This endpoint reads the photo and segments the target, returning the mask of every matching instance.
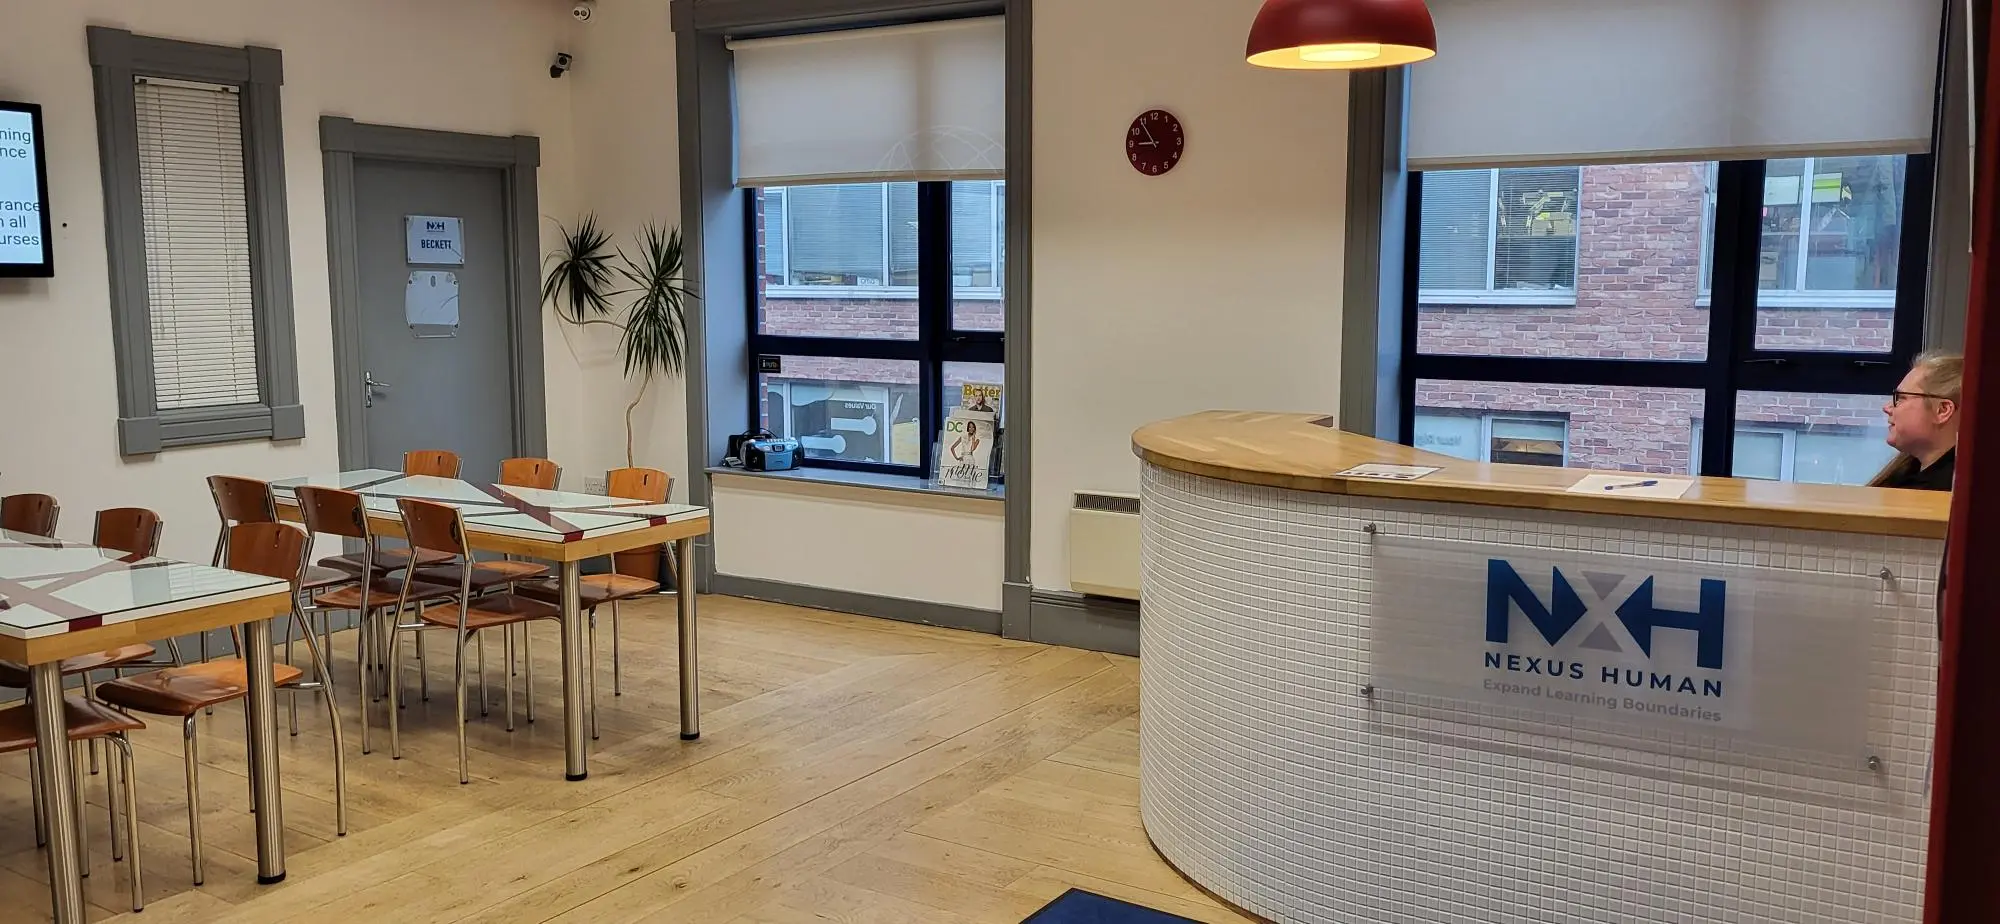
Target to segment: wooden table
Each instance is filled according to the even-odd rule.
[[[579,602],[578,581],[582,561],[669,542],[676,543],[681,739],[699,738],[694,538],[710,531],[709,510],[688,505],[656,504],[615,497],[490,484],[430,476],[408,476],[387,470],[371,469],[273,482],[281,518],[300,519],[294,488],[302,485],[345,489],[362,494],[375,535],[404,537],[396,500],[412,498],[448,504],[462,511],[469,546],[476,550],[517,555],[559,563],[562,618],[561,642],[567,780],[578,781],[588,777],[585,677],[585,622]]]
[[[282,881],[285,871],[274,688],[268,682],[273,670],[270,619],[292,609],[289,582],[206,566],[138,556],[38,536],[0,531],[0,657],[30,665],[30,695],[40,742],[66,742],[60,661],[70,656],[241,624],[249,676],[267,679],[251,685],[247,699],[250,733],[248,745],[256,823],[260,884]],[[82,883],[83,841],[72,800],[70,747],[41,747],[40,774],[34,779],[46,811],[54,920],[60,924],[84,922]]]

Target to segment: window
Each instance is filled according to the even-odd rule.
[[[1565,170],[1449,170],[1414,174],[1408,258],[1420,284],[1405,303],[1407,437],[1415,445],[1468,458],[1544,463],[1559,457],[1531,433],[1500,420],[1560,415],[1567,421],[1559,459],[1580,467],[1671,473],[1689,471],[1825,483],[1865,483],[1887,458],[1879,406],[1921,341],[1923,280],[1901,266],[1902,255],[1928,252],[1928,154],[1783,160],[1585,165]],[[1474,286],[1490,281],[1492,296],[1549,283],[1547,254],[1482,238],[1477,221],[1551,223],[1550,214],[1576,217],[1562,232],[1517,241],[1564,240],[1566,302],[1481,302]],[[1572,206],[1550,207],[1570,187],[1577,191]],[[1509,217],[1507,198],[1529,203]],[[1520,440],[1518,447],[1495,447],[1501,436]]]
[[[171,447],[244,439],[298,439],[305,434],[296,385],[278,92],[282,70],[278,51],[265,48],[228,48],[143,37],[121,30],[92,27],[87,31],[98,89],[108,234],[112,241],[111,286],[120,401],[119,438],[124,454],[147,454]]]
[[[1561,304],[1573,299],[1576,288],[1578,230],[1581,171],[1573,167],[1440,171],[1426,175],[1427,205],[1421,217],[1422,255],[1419,267],[1419,295],[1425,304],[1478,303]]]
[[[1434,408],[1420,408],[1417,414],[1414,447],[1469,460],[1544,465],[1562,468],[1567,457],[1568,424],[1565,418],[1541,416],[1508,416],[1456,413]]]
[[[966,381],[1002,382],[1004,298],[1004,181],[971,180],[774,186],[755,190],[750,200],[756,262],[750,351],[759,374],[752,405],[757,421],[776,434],[800,439],[808,464],[916,474],[929,471],[935,433]]]

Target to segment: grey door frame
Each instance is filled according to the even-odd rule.
[[[515,455],[541,457],[547,455],[547,439],[542,332],[538,278],[539,224],[537,181],[539,138],[530,135],[494,136],[366,124],[346,117],[321,116],[320,131],[325,175],[336,410],[340,464],[343,470],[367,467],[368,451],[362,379],[360,288],[354,173],[356,158],[399,163],[498,168],[503,174],[510,356],[513,406],[513,444]]]

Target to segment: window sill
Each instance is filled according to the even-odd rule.
[[[713,466],[704,470],[711,475],[724,475],[805,484],[824,484],[884,491],[998,502],[1004,500],[1005,485],[994,485],[984,492],[931,486],[926,479],[911,475],[899,475],[808,467],[780,472],[756,472],[727,466]]]
[[[153,416],[118,419],[118,434],[121,456],[151,455],[170,449],[253,440],[281,441],[302,439],[305,435],[303,411],[300,405],[279,405],[250,404],[213,408],[163,410]]]
[[[1433,291],[1419,293],[1419,307],[1575,307],[1577,294],[1573,291],[1535,291],[1522,293]]]

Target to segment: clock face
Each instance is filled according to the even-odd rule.
[[[1186,140],[1182,125],[1174,115],[1164,110],[1154,109],[1140,114],[1133,122],[1125,138],[1125,147],[1129,162],[1141,173],[1156,176],[1166,173],[1177,165],[1184,153]]]

